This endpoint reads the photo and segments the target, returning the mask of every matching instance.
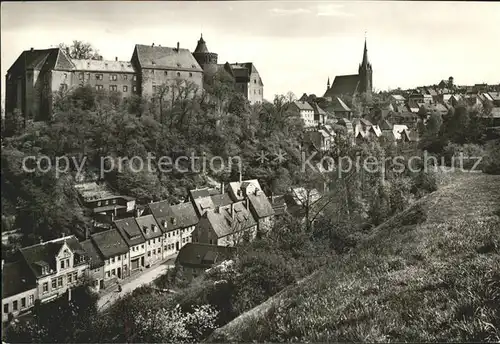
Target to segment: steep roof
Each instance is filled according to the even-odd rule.
[[[333,110],[336,112],[350,112],[351,110],[340,98],[336,97],[334,97],[333,99],[332,97],[332,102]]]
[[[129,247],[137,245],[146,242],[139,227],[137,223],[133,217],[121,219],[114,221],[114,224],[117,229]]]
[[[116,229],[113,229],[101,232],[91,235],[91,239],[94,243],[104,259],[107,259],[118,255],[128,253],[129,249],[126,243]]]
[[[257,189],[262,190],[260,184],[257,179],[252,179],[248,180],[245,180],[240,183],[241,182],[230,182],[228,187],[228,191],[233,201],[240,201],[244,199],[243,194],[239,195],[238,196],[238,191],[247,186],[252,185]]]
[[[89,258],[89,264],[91,269],[95,269],[104,265],[104,262],[102,258],[98,249],[92,241],[91,239],[87,239],[87,240],[81,242],[82,247],[86,253]]]
[[[258,191],[257,194],[253,193],[248,195],[248,198],[250,202],[250,205],[254,211],[255,215],[260,219],[270,216],[274,215],[274,211],[273,208],[263,191]]]
[[[132,66],[130,61],[113,61],[103,60],[81,59],[71,59],[72,62],[77,70],[88,71],[118,72],[134,73],[135,71]]]
[[[181,69],[194,71],[198,72],[202,72],[202,69],[194,57],[188,49],[155,46],[143,45],[135,45],[134,55],[136,56],[141,68],[164,69],[172,69],[177,70]]]
[[[200,243],[188,243],[182,247],[177,256],[176,263],[185,266],[193,267],[208,268],[215,264],[231,258],[236,253],[236,249],[234,247],[213,245]]]
[[[26,264],[26,262],[20,260],[18,261],[5,263],[2,267],[2,298],[6,298],[26,291],[31,289],[36,288],[36,281],[35,277],[32,272]]]
[[[313,102],[313,103],[310,104],[314,111],[314,114],[317,115],[326,115],[327,113],[317,104]]]
[[[56,269],[56,257],[65,242],[72,251],[78,256],[86,258],[85,252],[75,236],[71,235],[66,237],[56,239],[27,247],[21,248],[20,251],[26,262],[33,272],[36,277],[42,276],[42,266],[46,266],[55,271]]]
[[[163,233],[161,228],[157,222],[156,221],[153,215],[149,214],[148,215],[144,215],[139,217],[136,217],[135,220],[143,235],[146,240],[147,240],[162,236]]]
[[[230,197],[229,193],[225,192],[226,193],[213,195],[211,197],[214,206],[224,206],[222,207],[229,205],[233,202]]]
[[[206,45],[206,43],[203,39],[202,34],[199,40],[196,47],[194,51],[194,53],[209,53],[209,51]]]
[[[60,69],[65,70],[73,69],[74,65],[69,57],[59,48],[49,48],[51,49],[33,50],[27,50],[22,52],[18,58],[9,69],[8,73],[18,72],[29,69],[42,70]]]
[[[388,120],[384,119],[379,122],[379,128],[384,131],[385,130],[392,130],[393,126]]]
[[[330,88],[325,92],[324,97],[328,96],[332,98],[336,96],[345,94],[348,95],[352,95],[356,93],[358,88],[360,79],[358,74],[353,75],[346,75],[336,76]]]
[[[299,110],[308,111],[314,111],[313,107],[307,102],[303,101],[294,101],[293,103]]]
[[[206,212],[204,216],[208,221],[209,226],[213,229],[219,238],[221,238],[233,233],[236,233],[256,225],[256,223],[253,217],[242,202],[234,203],[233,208],[234,214],[231,215],[231,209],[219,209],[219,211],[211,210]]]
[[[186,202],[175,205],[171,205],[166,201],[162,201],[149,204],[147,204],[156,221],[161,227],[163,231],[169,231],[177,229],[189,227],[198,224],[198,217],[194,205],[190,202]]]

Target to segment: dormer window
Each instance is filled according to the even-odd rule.
[[[181,67],[181,64],[179,63],[177,63],[177,67]]]
[[[143,229],[146,235],[147,234],[149,233],[149,228],[147,226],[143,226]]]
[[[152,226],[152,228],[153,232],[157,232],[157,227],[154,223]]]

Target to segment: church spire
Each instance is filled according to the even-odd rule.
[[[368,58],[367,47],[366,30],[365,32],[365,37],[364,48],[363,55],[362,66],[366,67],[368,63]]]
[[[331,88],[330,87],[330,79],[328,76],[327,85],[327,89]]]

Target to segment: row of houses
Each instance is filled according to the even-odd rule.
[[[229,183],[226,189],[223,183],[220,188],[206,188],[191,190],[188,198],[185,202],[177,204],[161,201],[148,204],[141,214],[112,220],[112,227],[94,233],[86,232],[82,241],[73,235],[56,239],[20,249],[11,262],[2,262],[2,273],[3,321],[8,320],[9,316],[16,316],[32,308],[35,301],[48,302],[64,294],[72,287],[88,278],[96,291],[107,287],[124,278],[176,255],[186,244],[193,243],[214,246],[233,246],[242,240],[251,240],[261,233],[265,233],[271,228],[275,210],[256,179]]]

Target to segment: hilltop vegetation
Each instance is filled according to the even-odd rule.
[[[273,342],[290,341],[310,342],[377,341],[487,341],[492,342],[500,340],[500,177],[474,173],[454,174],[445,187],[415,203],[412,207],[379,226],[353,250],[317,273],[314,278],[295,288],[291,288],[262,314],[242,322],[234,321],[216,331],[209,341],[269,341]],[[414,214],[425,213],[424,217]]]

